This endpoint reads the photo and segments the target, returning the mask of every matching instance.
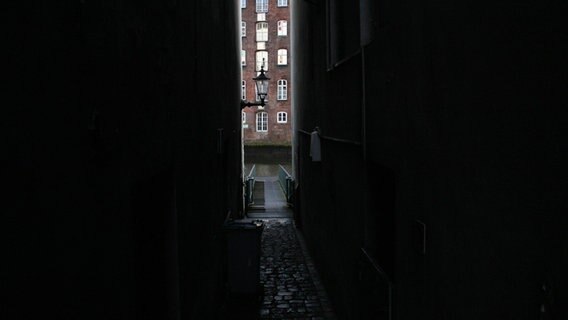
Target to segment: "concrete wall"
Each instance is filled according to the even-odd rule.
[[[295,55],[293,74],[296,119],[295,148],[299,221],[341,319],[386,318],[388,279],[393,283],[393,319],[540,319],[565,319],[568,311],[563,301],[567,299],[567,267],[566,208],[568,150],[563,137],[567,136],[567,104],[566,65],[562,63],[566,54],[565,36],[559,30],[567,6],[523,1],[508,1],[490,4],[443,1],[359,1],[363,9],[350,1],[294,1],[292,45]],[[322,163],[310,161],[308,134],[317,125],[322,135]],[[360,250],[364,248],[383,273],[377,272]],[[539,314],[543,304],[547,314]]]
[[[32,1],[6,7],[5,45],[7,54],[5,77],[10,81],[5,89],[3,126],[5,187],[10,188],[3,206],[3,243],[9,246],[3,259],[1,319],[31,319],[43,317],[62,319],[179,319],[214,314],[223,291],[221,226],[229,211],[235,214],[242,210],[240,127],[240,85],[238,15],[235,1],[160,1],[89,0],[70,2]],[[214,75],[216,87],[202,81]]]

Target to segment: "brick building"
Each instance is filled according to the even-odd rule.
[[[289,0],[240,0],[242,14],[241,29],[242,46],[241,51],[242,75],[242,96],[244,100],[252,101],[257,99],[256,88],[252,78],[256,77],[263,61],[267,76],[271,79],[265,107],[251,107],[243,109],[242,119],[243,125],[243,135],[245,145],[291,145],[291,110],[290,95],[291,89],[290,76],[289,23]]]

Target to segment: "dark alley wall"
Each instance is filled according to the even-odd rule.
[[[9,190],[2,205],[3,243],[8,246],[3,257],[0,319],[190,319],[213,313],[223,292],[221,226],[228,213],[237,214],[242,210],[240,128],[240,81],[238,15],[235,1],[205,0],[137,1],[121,0],[31,1],[4,5],[5,79],[2,120],[5,164],[2,169],[4,186]],[[214,76],[214,85],[204,79]]]
[[[497,3],[441,1],[311,1],[294,1],[292,43],[295,54],[292,71],[296,128],[294,144],[298,193],[296,209],[313,256],[341,319],[388,319],[389,287],[392,291],[392,319],[568,319],[566,270],[568,266],[567,209],[567,159],[568,98],[566,54],[565,4],[531,1],[501,1]],[[309,156],[310,139],[308,134],[317,126],[321,129],[322,162],[312,162]]]

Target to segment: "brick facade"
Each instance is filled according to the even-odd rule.
[[[264,42],[265,50],[256,38],[256,25],[259,21],[256,9],[256,0],[246,0],[246,7],[242,9],[242,21],[246,23],[246,36],[242,36],[242,48],[246,53],[246,64],[242,68],[242,79],[246,81],[246,100],[251,101],[255,100],[255,85],[253,79],[256,75],[256,51],[268,51],[268,60],[265,66],[267,76],[271,79],[265,107],[252,107],[243,109],[244,115],[243,128],[244,144],[249,145],[291,145],[291,99],[290,64],[291,58],[289,41],[290,31],[289,9],[290,1],[286,1],[286,6],[278,6],[278,0],[268,0],[268,10],[265,14],[265,20],[268,24],[268,41]],[[258,112],[267,112],[267,132],[257,131],[257,116]],[[287,100],[277,100],[278,80],[287,80]],[[278,66],[278,49],[287,49],[287,64]],[[278,35],[278,21],[286,21],[287,26],[286,35]],[[287,117],[286,123],[278,123],[278,112],[285,112]]]

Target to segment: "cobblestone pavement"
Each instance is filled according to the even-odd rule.
[[[265,223],[261,241],[260,274],[260,296],[248,297],[232,297],[222,311],[221,319],[311,319],[336,319],[326,294],[310,256],[306,248],[302,235],[295,227],[292,217],[292,211],[287,205],[286,200],[279,186],[277,177],[266,177],[262,179],[265,187],[264,196],[266,210],[255,212],[248,212],[249,220],[261,220]]]
[[[264,219],[265,226],[262,238],[261,272],[260,277],[263,293],[259,314],[261,319],[335,319],[332,309],[312,262],[307,252],[301,236],[296,230],[292,219]]]

